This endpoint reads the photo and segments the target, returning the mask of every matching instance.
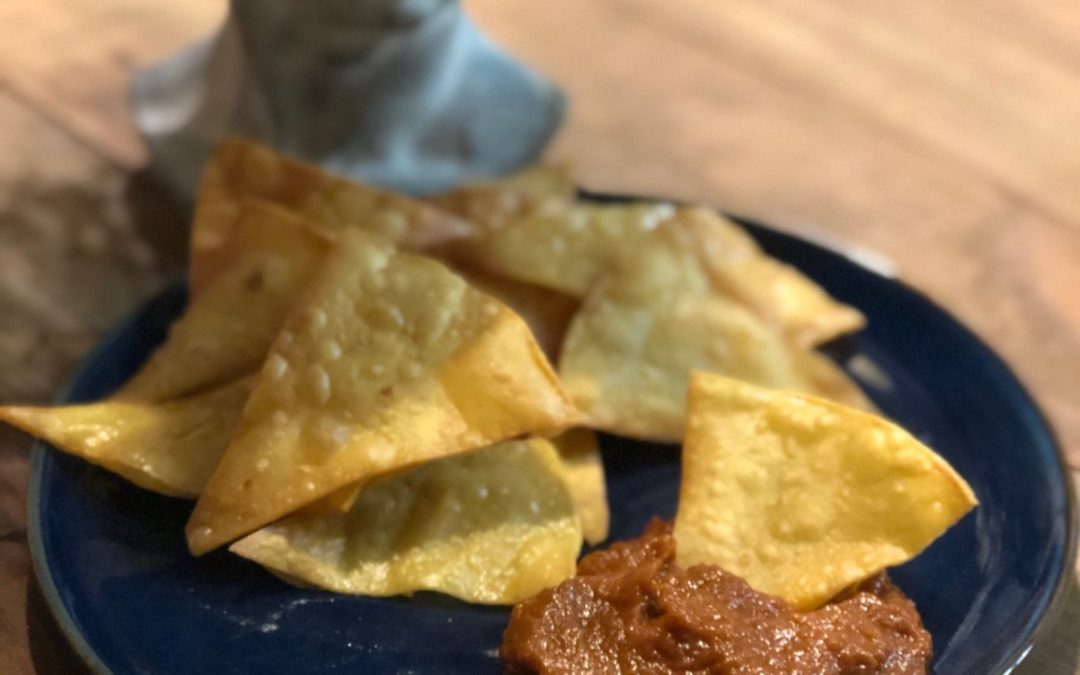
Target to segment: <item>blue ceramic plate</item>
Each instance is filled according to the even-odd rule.
[[[250,562],[220,552],[195,560],[186,551],[182,530],[191,505],[137,489],[103,470],[43,446],[33,455],[30,494],[31,542],[35,567],[51,609],[70,640],[95,671],[120,675],[139,673],[497,673],[496,651],[509,613],[504,609],[472,606],[431,593],[407,599],[354,598],[290,587]],[[894,579],[915,601],[935,642],[935,672],[945,674],[1004,672],[1024,657],[1038,627],[1060,597],[1073,554],[1071,495],[1062,460],[1046,422],[1014,376],[987,347],[930,301],[901,284],[868,271],[837,254],[795,238],[748,224],[768,252],[803,269],[839,298],[863,310],[870,327],[833,348],[832,355],[847,367],[855,354],[875,364],[890,383],[862,381],[881,409],[943,454],[972,485],[982,505],[914,561],[894,571]],[[602,439],[612,510],[612,539],[634,538],[652,515],[673,516],[679,472],[677,449],[608,437]],[[184,288],[174,287],[159,295],[117,327],[85,362],[64,400],[87,401],[105,396],[138,368],[185,305]]]

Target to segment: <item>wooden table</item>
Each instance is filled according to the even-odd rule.
[[[466,7],[496,40],[561,83],[572,101],[571,116],[549,155],[573,162],[588,187],[679,197],[714,204],[817,238],[873,252],[967,323],[1011,363],[1049,413],[1074,467],[1080,464],[1080,71],[1080,5],[1049,0],[958,0],[948,3],[756,1],[718,2],[466,0]],[[128,74],[209,30],[225,11],[221,0],[158,3],[147,0],[6,0],[0,7],[0,148],[0,400],[44,401],[107,326],[183,268],[184,213],[138,178],[146,154],[131,128],[124,95]],[[25,480],[29,440],[8,430],[0,431],[0,670],[6,673],[77,672],[33,585],[26,543]],[[1063,621],[1035,649],[1023,673],[1078,673],[1080,598],[1073,592]]]

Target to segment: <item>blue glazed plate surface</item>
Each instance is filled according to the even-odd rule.
[[[509,614],[505,609],[471,606],[430,593],[407,599],[352,598],[290,587],[251,563],[220,552],[196,560],[187,553],[182,532],[191,504],[144,492],[102,470],[41,445],[33,455],[30,491],[30,536],[35,567],[51,609],[78,652],[96,672],[117,674],[244,673],[498,673],[496,651]],[[802,269],[841,299],[861,309],[870,318],[867,330],[831,348],[831,354],[847,367],[854,357],[874,363],[890,383],[861,381],[881,409],[940,452],[971,483],[982,505],[916,560],[892,572],[895,580],[915,601],[935,641],[935,672],[945,674],[1005,672],[1025,654],[1036,630],[1060,597],[1074,551],[1070,487],[1053,436],[1034,404],[1008,369],[973,335],[921,295],[816,245],[747,223],[768,251]],[[603,446],[612,510],[612,540],[635,537],[652,515],[673,516],[679,473],[677,449],[605,436]],[[63,400],[86,401],[102,398],[133,373],[164,336],[167,326],[185,306],[185,290],[177,285],[152,300],[116,328],[86,360]]]

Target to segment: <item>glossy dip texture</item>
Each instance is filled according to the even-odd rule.
[[[508,673],[704,673],[727,674],[756,673],[799,674],[854,673],[925,674],[931,658],[931,640],[913,604],[883,575],[878,575],[814,611],[799,612],[780,599],[754,591],[743,580],[712,565],[697,565],[684,570],[675,564],[675,543],[668,524],[654,519],[642,537],[588,555],[579,563],[578,576],[515,607],[500,653]]]

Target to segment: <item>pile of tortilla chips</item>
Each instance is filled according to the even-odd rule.
[[[514,603],[572,575],[582,543],[606,539],[609,513],[595,430],[671,442],[686,438],[687,469],[677,530],[687,560],[729,562],[732,547],[760,558],[768,545],[788,567],[793,555],[816,561],[850,550],[858,564],[838,563],[791,592],[787,567],[730,564],[754,583],[806,605],[922,547],[961,513],[962,502],[913,477],[898,505],[933,497],[944,515],[910,531],[882,530],[888,551],[870,545],[870,521],[893,501],[872,509],[858,499],[825,515],[810,511],[791,527],[800,548],[786,550],[779,512],[715,511],[712,496],[748,500],[738,458],[748,422],[732,401],[762,396],[756,388],[726,393],[729,410],[712,414],[702,401],[709,381],[694,379],[688,428],[686,394],[692,371],[703,371],[871,409],[857,385],[814,347],[862,326],[864,318],[794,269],[768,257],[741,228],[708,210],[650,203],[604,204],[579,201],[566,169],[545,166],[422,201],[337,178],[248,142],[223,142],[205,171],[192,228],[190,305],[143,368],[107,401],[51,408],[3,406],[0,418],[153,491],[197,500],[185,533],[196,556],[224,546],[291,581],[358,595],[395,595],[430,589],[479,603]],[[821,452],[806,470],[778,471],[811,498],[895,467],[949,476],[938,459],[894,457],[893,429],[874,417],[805,397],[808,417],[802,434]],[[823,430],[844,428],[851,414],[873,450],[863,457],[839,451]],[[810,462],[764,445],[747,476]],[[858,515],[853,542],[821,543]],[[780,529],[766,541],[740,529],[746,521]],[[713,428],[731,417],[732,438],[712,438]],[[844,480],[816,480],[840,467]],[[761,490],[787,490],[762,478]],[[775,423],[767,404],[758,414]]]

